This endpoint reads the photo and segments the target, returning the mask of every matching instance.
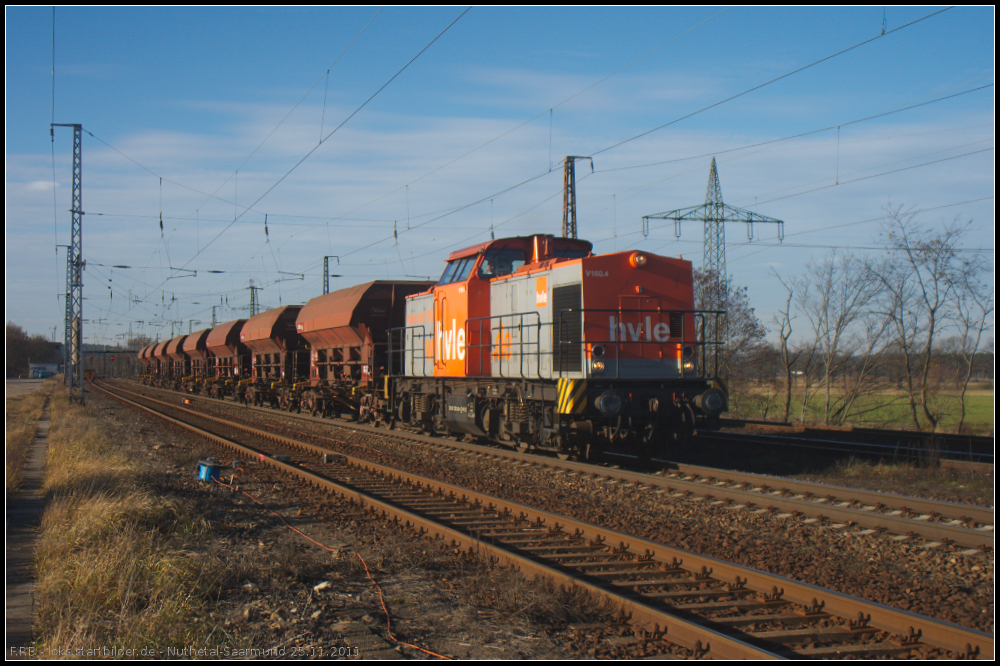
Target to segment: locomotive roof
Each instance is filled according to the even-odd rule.
[[[448,257],[447,261],[468,257],[490,249],[502,249],[508,247],[531,247],[535,236],[543,236],[542,233],[530,236],[512,237],[488,241],[453,252]],[[582,239],[574,239],[549,236],[551,242],[557,245],[575,246],[581,249],[585,247],[588,252],[592,250],[592,243]]]

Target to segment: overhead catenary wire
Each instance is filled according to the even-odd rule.
[[[681,121],[731,101],[822,63],[849,52],[884,36],[898,32],[940,14],[950,8],[944,8],[893,29],[881,35],[867,39],[803,66],[704,107],[666,123],[592,153],[588,157],[593,157],[645,136]],[[359,249],[365,249],[388,239],[383,239]],[[461,208],[466,208],[483,200],[479,200]],[[356,208],[346,214],[359,210]],[[532,120],[545,113],[536,115]],[[531,180],[522,182],[519,186]]]
[[[949,95],[872,114],[805,132],[730,148],[719,148],[696,154],[648,163],[600,169],[595,169],[595,173],[602,174],[626,170],[647,168],[688,161],[790,142],[842,127],[860,123],[955,98],[960,96],[994,87],[992,83]],[[318,220],[322,225],[337,221],[344,222],[343,226],[353,227],[355,222],[380,222],[388,224],[392,221],[387,218],[380,219],[367,217],[325,216],[305,215],[271,211],[270,215],[288,219]],[[883,137],[888,139],[922,135],[934,133],[993,127],[992,123],[987,124]],[[145,218],[150,216],[138,213],[115,213],[88,211],[89,216]],[[88,134],[124,157],[139,164],[99,137],[84,129]],[[228,222],[233,218],[201,218],[202,222]],[[186,220],[186,217],[164,215],[163,220]],[[417,217],[437,214],[453,209],[448,209],[415,215]],[[313,223],[300,223],[310,230],[318,225]],[[406,184],[408,220],[410,215],[409,206],[408,185]],[[880,137],[859,140],[866,141],[884,140]],[[216,197],[221,203],[234,203],[228,200]],[[278,222],[285,226],[296,224],[291,222]],[[183,187],[188,187],[167,179],[167,183],[173,183]],[[854,142],[844,141],[844,146]],[[965,85],[981,78],[958,85]],[[641,185],[631,189],[646,187]],[[199,193],[203,193],[191,188],[187,188]]]
[[[587,157],[593,157],[660,130],[711,109],[722,105],[796,74],[870,43],[883,37],[897,32],[938,15],[952,8],[947,7],[871,38],[865,40],[791,71],[735,94],[721,100],[629,138],[618,142],[592,153]]]
[[[272,185],[266,190],[249,206],[245,209],[244,214],[271,192],[314,153],[319,147],[357,114],[428,49],[472,8],[468,7],[425,46],[364,102],[356,109],[315,146],[309,151]],[[243,214],[240,214],[228,225],[184,264],[185,267],[211,245],[235,223]]]
[[[197,249],[196,253],[179,268],[184,268],[188,265],[211,245],[257,203],[265,197],[310,156],[329,138],[348,122],[401,74],[469,11],[472,7],[468,7],[439,33],[388,80],[384,83],[363,103],[338,125],[283,175],[241,213],[235,215],[233,221],[203,246]],[[157,289],[161,288],[166,281],[165,279]]]

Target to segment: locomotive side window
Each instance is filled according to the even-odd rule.
[[[519,269],[526,263],[524,249],[494,249],[487,251],[478,271],[478,277],[486,279],[511,274]]]

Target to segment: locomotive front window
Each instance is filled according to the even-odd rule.
[[[486,279],[511,274],[521,268],[525,263],[525,251],[521,249],[494,249],[486,252],[478,272],[478,277]]]
[[[477,257],[471,257],[462,260],[462,263],[457,270],[452,282],[461,282],[466,280],[469,277]]]
[[[455,270],[460,262],[460,260],[455,260],[457,261],[448,262],[445,270],[438,284],[441,285],[447,284],[451,282],[451,279],[454,274]]]
[[[464,281],[468,278],[477,257],[476,256],[456,260],[449,262],[438,284],[443,285]]]

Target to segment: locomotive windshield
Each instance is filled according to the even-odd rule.
[[[464,281],[470,274],[476,260],[478,256],[466,257],[468,258],[459,259],[449,262],[438,284],[441,285]]]

